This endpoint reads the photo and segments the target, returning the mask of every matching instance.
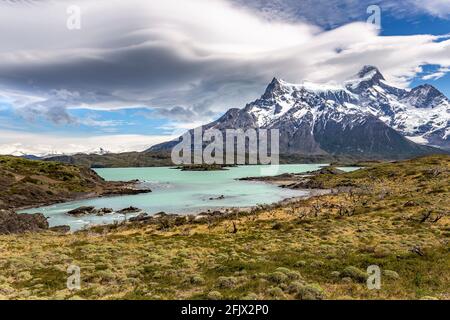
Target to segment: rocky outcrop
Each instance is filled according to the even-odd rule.
[[[0,209],[15,210],[21,208],[44,206],[67,201],[104,196],[127,195],[131,195],[152,192],[137,180],[125,182],[115,181],[106,181],[91,169],[65,164],[53,162],[29,160],[17,157],[7,156],[0,156]]]
[[[6,210],[0,210],[0,235],[11,234],[18,234],[28,232],[34,232],[47,230],[49,226],[47,219],[44,215],[40,213],[32,214],[18,214],[12,211]]]
[[[142,210],[136,207],[131,206],[120,210],[119,211],[115,211],[111,208],[105,208],[97,209],[93,206],[82,206],[75,209],[71,210],[67,212],[68,215],[78,217],[82,216],[91,215],[103,216],[107,214],[111,214],[115,213],[120,214],[130,214],[142,212]]]
[[[130,218],[129,221],[132,222],[139,222],[146,221],[150,219],[153,219],[153,217],[148,215],[147,213],[142,213],[138,215],[138,216]]]
[[[94,206],[84,206],[68,211],[67,214],[73,216],[81,216],[86,215],[95,214],[97,211]]]
[[[98,212],[96,214],[99,216],[103,216],[107,214],[111,214],[115,211],[111,208],[102,208],[96,211]]]
[[[111,208],[105,208],[97,209],[93,206],[82,206],[67,212],[68,215],[74,216],[76,217],[88,215],[92,215],[103,216],[107,214],[111,214],[115,211]]]
[[[131,187],[127,187],[129,188],[126,188],[108,191],[103,195],[106,196],[125,195],[135,195],[149,193],[153,192],[149,189],[142,189]]]
[[[335,175],[344,173],[344,171],[336,168],[334,167],[325,167],[318,170],[305,173],[307,174],[320,175],[326,174],[330,174]]]

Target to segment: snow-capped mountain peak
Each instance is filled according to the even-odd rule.
[[[377,67],[369,65],[365,65],[357,74],[357,77],[361,79],[372,79],[385,80],[383,76]]]
[[[426,85],[409,90],[398,88],[388,83],[378,69],[372,66],[364,66],[354,77],[341,84],[332,83],[320,84],[305,81],[299,84],[293,84],[277,78],[272,80],[260,98],[248,104],[242,109],[232,109],[215,122],[204,126],[204,129],[215,128],[220,130],[238,128],[246,129],[251,128],[280,129],[280,152],[285,153],[319,154],[330,153],[386,155],[417,155],[430,150],[421,148],[411,141],[450,149],[449,133],[450,113],[450,105],[447,98],[434,87]],[[153,149],[164,149],[164,144]]]
[[[369,114],[378,118],[407,137],[414,141],[446,148],[450,148],[448,129],[450,120],[450,102],[441,92],[431,85],[423,85],[407,90],[390,85],[376,67],[368,65],[362,68],[355,76],[341,84],[330,83],[320,84],[306,81],[299,84],[290,83],[275,77],[268,86],[261,98],[247,105],[245,111],[255,119],[255,127],[266,127],[284,117],[290,117],[298,122],[300,118],[310,119],[316,119],[323,113],[333,113],[333,119],[340,119],[347,114]]]
[[[282,80],[274,79],[268,88],[275,89],[270,96],[266,93],[263,97],[250,104],[251,108],[247,105],[247,110],[252,112],[256,118],[259,126],[265,126],[281,117],[294,107],[302,109],[291,113],[298,118],[310,115],[315,117],[318,110],[324,111],[328,108],[333,108],[341,113],[354,114],[359,112],[370,114],[378,118],[413,141],[440,147],[450,150],[450,101],[446,96],[433,86],[428,84],[421,85],[410,90],[395,87],[387,82],[377,67],[367,65],[363,67],[356,75],[341,85],[319,84],[308,82],[300,84],[291,84]]]
[[[413,106],[417,108],[434,108],[446,103],[448,104],[449,100],[438,90],[434,86],[427,84],[421,85],[411,90],[403,100]]]
[[[344,83],[345,87],[350,91],[358,94],[374,86],[378,85],[382,85],[382,81],[386,81],[384,77],[378,69],[374,66],[366,65],[353,77]]]

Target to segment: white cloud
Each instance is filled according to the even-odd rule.
[[[64,109],[80,106],[98,109],[122,108],[137,105],[163,109],[166,116],[175,118],[179,110],[187,122],[208,120],[214,115],[233,107],[240,107],[260,95],[273,75],[295,83],[305,80],[324,82],[331,80],[342,81],[358,71],[365,64],[377,65],[389,81],[407,87],[410,80],[420,72],[423,64],[436,64],[444,69],[450,66],[450,40],[429,35],[381,37],[373,27],[364,23],[351,23],[327,32],[306,23],[290,21],[264,20],[253,12],[224,0],[185,0],[143,1],[133,0],[123,1],[113,0],[79,1],[46,1],[39,6],[3,6],[0,11],[0,30],[7,30],[0,43],[0,86],[4,96],[13,90],[16,96],[12,98],[23,113],[41,114],[57,122],[71,121]],[[82,29],[78,31],[66,30],[67,4],[79,4],[82,9]],[[425,10],[445,9],[437,0]],[[30,102],[19,94],[41,98]]]
[[[422,79],[425,80],[437,80],[443,77],[448,73],[450,72],[450,68],[448,67],[441,67],[443,68],[439,68],[436,72],[422,76]]]
[[[449,18],[450,16],[450,1],[448,0],[408,0],[410,2],[420,10],[424,10],[428,13],[434,16],[441,18]]]

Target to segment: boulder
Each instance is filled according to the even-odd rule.
[[[210,211],[206,214],[213,217],[221,216],[227,213],[222,211],[216,210],[212,212]]]
[[[208,216],[204,215],[196,215],[194,219],[194,220],[198,222],[199,221],[206,221],[208,218]]]

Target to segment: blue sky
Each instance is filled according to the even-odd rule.
[[[32,119],[25,118],[16,112],[7,104],[0,104],[0,123],[3,128],[16,129],[20,128],[22,131],[33,132],[63,134],[97,135],[121,133],[122,134],[141,134],[152,135],[161,134],[165,135],[171,133],[170,124],[166,119],[153,115],[153,111],[146,108],[138,107],[131,107],[130,109],[110,110],[73,109],[68,111],[69,115],[73,117],[74,121],[73,123],[58,124],[44,117],[36,117]]]
[[[382,16],[382,25],[381,36],[391,36],[414,35],[421,34],[444,35],[450,34],[450,20],[437,17],[423,13],[412,17],[404,18],[402,19],[388,12]],[[438,79],[434,80],[423,80],[422,77],[426,75],[436,72],[439,67],[435,65],[423,65],[423,71],[416,76],[411,83],[411,87],[417,86],[426,83],[432,84],[436,87],[448,97],[450,97],[450,72]]]
[[[71,152],[102,147],[116,152],[142,149],[155,143],[171,139],[187,129],[215,119],[231,107],[241,107],[264,92],[265,87],[274,76],[290,81],[341,82],[357,72],[365,64],[375,64],[391,83],[407,88],[430,82],[450,98],[450,40],[445,36],[450,34],[450,3],[442,0],[355,1],[351,0],[247,0],[186,0],[182,9],[175,0],[151,1],[130,0],[114,6],[80,0],[69,2],[81,7],[81,30],[67,30],[66,1],[30,6],[19,3],[0,4],[0,30],[4,29],[0,46],[0,153],[23,152],[28,153]],[[381,28],[379,32],[365,22],[369,15],[366,11],[369,4],[378,4],[381,9]],[[27,19],[26,28],[14,19],[18,15]]]

